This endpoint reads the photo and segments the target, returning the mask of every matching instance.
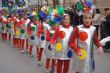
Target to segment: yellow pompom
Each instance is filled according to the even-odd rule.
[[[56,51],[59,52],[62,50],[62,44],[61,43],[57,43],[55,46]]]
[[[82,52],[82,56],[78,56],[78,57],[80,60],[84,60],[85,59],[87,55],[86,50],[82,49],[79,50]]]
[[[20,31],[18,30],[17,29],[15,33],[17,36],[20,35]]]

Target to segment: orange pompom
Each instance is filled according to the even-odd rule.
[[[80,32],[78,36],[78,37],[81,41],[85,41],[88,37],[87,33],[85,32]]]
[[[64,38],[66,35],[64,31],[59,31],[58,35],[60,39],[64,39]]]

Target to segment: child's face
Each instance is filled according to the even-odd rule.
[[[63,20],[63,24],[68,25],[70,24],[70,17],[69,16],[65,16]]]
[[[24,18],[26,18],[27,20],[28,17],[26,13],[24,16]]]
[[[35,20],[34,23],[38,25],[39,25],[39,20]]]
[[[91,25],[92,21],[93,17],[92,19],[92,14],[90,13],[86,13],[83,18],[84,25],[89,26]]]

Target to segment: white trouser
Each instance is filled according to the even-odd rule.
[[[106,43],[110,41],[110,36],[107,36],[107,37],[101,40],[100,42],[102,46],[105,46]]]

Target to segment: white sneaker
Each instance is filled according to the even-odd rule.
[[[48,70],[46,70],[46,73],[50,73],[50,71]]]
[[[55,73],[55,70],[52,70],[48,73]]]
[[[38,66],[42,66],[42,62],[40,61],[38,61]]]
[[[26,52],[23,50],[21,50],[21,53],[24,54]]]

